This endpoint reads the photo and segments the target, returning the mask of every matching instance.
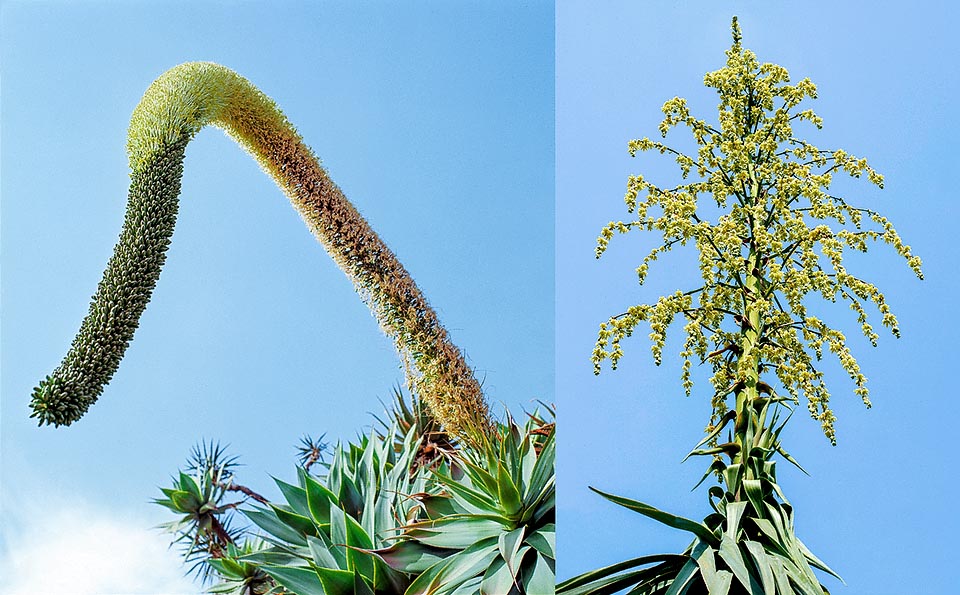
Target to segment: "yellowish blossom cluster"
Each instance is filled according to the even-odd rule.
[[[623,354],[620,342],[641,322],[650,323],[653,358],[659,365],[668,326],[678,314],[685,317],[682,376],[683,387],[689,395],[693,385],[691,374],[694,359],[712,364],[714,389],[712,425],[728,408],[727,399],[749,389],[756,399],[761,374],[772,372],[793,401],[802,395],[830,441],[835,441],[834,421],[824,377],[816,365],[826,346],[854,382],[854,392],[869,406],[867,382],[841,333],[807,312],[806,299],[813,293],[831,302],[848,301],[866,338],[875,345],[879,336],[869,322],[866,304],[872,303],[882,318],[882,325],[899,337],[898,324],[879,288],[849,272],[844,265],[845,249],[866,252],[872,242],[882,241],[892,247],[922,280],[921,263],[888,220],[873,210],[857,207],[828,191],[837,173],[867,180],[882,189],[884,178],[863,159],[841,150],[823,150],[795,136],[793,124],[806,121],[821,129],[823,120],[810,109],[796,109],[805,99],[817,97],[817,87],[806,77],[793,85],[785,67],[759,62],[754,54],[742,47],[739,27],[734,19],[734,42],[723,68],[705,75],[704,84],[719,93],[718,124],[712,125],[691,115],[686,99],[675,97],[665,102],[659,132],[664,138],[676,126],[688,127],[699,147],[695,155],[688,155],[646,137],[628,142],[629,155],[652,150],[675,157],[683,183],[671,188],[660,187],[641,175],[630,176],[624,201],[635,219],[608,224],[600,234],[596,254],[601,257],[615,233],[643,230],[657,232],[663,240],[643,258],[636,270],[641,286],[646,280],[651,265],[661,254],[692,241],[697,247],[702,286],[662,297],[651,305],[637,305],[602,324],[593,358],[596,373],[606,358],[614,369]],[[700,199],[710,198],[722,211],[711,220],[697,212]]]

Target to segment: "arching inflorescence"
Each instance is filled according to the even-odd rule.
[[[393,338],[406,366],[410,388],[421,396],[448,431],[458,435],[488,426],[488,411],[478,381],[408,272],[332,181],[310,149],[274,102],[241,76],[227,68],[213,63],[193,62],[174,67],[153,82],[132,115],[128,139],[131,180],[127,209],[121,235],[80,329],[63,362],[33,392],[31,407],[40,424],[67,425],[80,418],[100,395],[118,367],[157,282],[174,229],[186,145],[206,124],[222,128],[256,159],[289,198],[309,228],[352,281],[388,335]]]
[[[811,415],[820,422],[827,437],[834,442],[834,418],[822,373],[816,365],[825,348],[834,354],[854,382],[856,392],[869,407],[866,379],[841,333],[807,310],[805,297],[818,294],[828,301],[846,300],[856,314],[865,336],[874,345],[879,335],[867,321],[866,305],[872,303],[882,316],[881,323],[899,337],[897,321],[877,286],[849,272],[842,261],[846,248],[866,253],[869,242],[880,240],[892,246],[922,280],[921,261],[902,240],[890,222],[874,210],[857,207],[829,191],[834,174],[864,177],[882,189],[884,179],[863,160],[842,150],[824,151],[794,135],[793,125],[805,120],[820,129],[822,121],[811,109],[796,109],[804,98],[816,98],[816,87],[808,78],[791,85],[787,70],[778,65],[758,62],[754,53],[741,47],[740,30],[734,18],[734,44],[727,52],[727,66],[704,77],[705,86],[716,89],[720,98],[718,127],[692,116],[684,99],[677,97],[664,103],[660,135],[681,124],[690,129],[699,149],[691,156],[647,137],[629,142],[629,154],[651,150],[674,156],[684,180],[695,179],[672,187],[658,186],[640,175],[630,176],[624,201],[634,220],[608,223],[600,235],[596,253],[599,258],[615,234],[636,230],[660,231],[664,240],[643,259],[636,271],[642,285],[651,262],[678,245],[696,244],[703,285],[661,297],[656,303],[636,305],[601,325],[593,359],[596,373],[606,358],[614,368],[622,355],[621,342],[642,321],[649,321],[654,359],[659,364],[668,326],[678,314],[686,320],[682,378],[686,393],[690,394],[692,359],[712,361],[714,394],[710,431],[729,408],[725,400],[747,388],[756,395],[760,373],[773,371],[793,401],[803,392]],[[704,199],[717,206],[713,222],[702,210]],[[771,389],[762,383],[758,392],[768,394]]]

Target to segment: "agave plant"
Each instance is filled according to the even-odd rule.
[[[399,435],[397,424],[386,434],[373,432],[357,445],[338,447],[326,474],[317,478],[300,469],[298,486],[277,482],[288,503],[245,512],[249,519],[266,532],[270,547],[237,560],[256,563],[282,587],[300,595],[328,594],[467,595],[546,595],[554,591],[555,561],[555,448],[552,424],[533,414],[524,428],[508,417],[507,423],[499,426],[498,438],[488,440],[482,447],[461,449],[434,465],[421,465],[423,435],[414,424],[406,433],[401,449],[394,448],[394,437]]]
[[[393,405],[387,409],[387,420],[376,418],[380,425],[384,438],[393,434],[396,451],[403,451],[406,433],[412,429],[415,430],[415,442],[418,446],[418,452],[414,459],[414,467],[432,466],[445,460],[452,462],[451,455],[457,450],[459,443],[455,436],[446,431],[423,401],[415,395],[411,395],[410,404],[400,386],[393,389]]]
[[[390,548],[376,552],[398,570],[421,573],[410,587],[409,594],[454,595],[495,595],[548,594],[553,592],[555,580],[555,453],[554,426],[533,414],[523,428],[508,416],[506,423],[499,426],[497,435],[475,449],[465,449],[455,453],[456,467],[442,465],[432,475],[443,490],[422,500],[427,518],[405,526],[398,542]],[[409,552],[439,553],[444,558],[428,566]]]
[[[164,497],[153,501],[181,516],[177,520],[162,524],[160,528],[175,535],[174,543],[182,544],[184,558],[190,566],[187,573],[195,573],[205,583],[210,577],[213,570],[231,579],[238,578],[245,587],[259,586],[268,581],[268,577],[257,569],[219,565],[219,560],[237,557],[239,551],[236,546],[245,533],[234,526],[237,507],[252,498],[266,503],[264,498],[251,490],[234,482],[234,469],[237,464],[236,457],[226,455],[223,447],[212,442],[195,446],[185,473],[181,471],[173,481],[173,488],[161,488]],[[243,498],[226,504],[225,497],[231,492],[243,493]],[[247,550],[257,543],[253,540],[245,543]]]
[[[212,592],[244,594],[280,589],[298,595],[526,595],[546,595],[553,592],[555,557],[554,424],[534,413],[522,428],[510,417],[482,447],[463,447],[453,452],[444,450],[432,464],[423,464],[423,443],[429,440],[417,421],[403,428],[397,423],[371,432],[354,443],[336,446],[329,463],[318,462],[319,473],[311,473],[301,464],[296,485],[275,479],[286,502],[273,504],[233,480],[233,476],[206,472],[206,484],[201,484],[184,473],[173,490],[164,490],[166,498],[157,502],[187,517],[198,506],[176,506],[183,497],[172,494],[209,486],[206,509],[215,521],[238,510],[261,532],[258,536],[236,531],[215,550],[195,548],[189,560],[220,578]],[[264,505],[248,510],[220,503],[228,491],[240,492]],[[200,523],[175,522],[182,539],[194,539],[205,545]],[[228,477],[226,484],[218,484],[217,477]],[[315,448],[323,442],[309,441]]]
[[[835,421],[823,372],[818,364],[826,347],[855,384],[854,393],[870,406],[865,378],[843,335],[806,309],[809,298],[818,295],[830,301],[848,300],[866,338],[875,346],[878,335],[867,321],[866,305],[872,303],[881,315],[881,324],[899,337],[898,324],[878,287],[850,273],[842,262],[846,248],[865,253],[871,241],[888,243],[922,280],[921,263],[884,216],[870,209],[857,207],[829,191],[834,174],[845,173],[883,187],[883,177],[863,160],[842,150],[824,151],[794,135],[793,126],[805,120],[820,129],[823,121],[810,109],[794,110],[805,98],[816,98],[816,86],[807,78],[792,84],[785,68],[771,63],[760,64],[755,54],[743,48],[737,18],[732,19],[733,42],[724,68],[704,76],[704,84],[720,94],[718,125],[693,117],[685,100],[677,97],[664,103],[661,137],[680,124],[689,128],[699,148],[692,156],[645,137],[628,143],[630,154],[652,150],[675,157],[685,183],[661,187],[638,175],[629,178],[625,200],[634,222],[612,222],[603,229],[596,251],[599,258],[615,234],[637,230],[662,232],[663,242],[648,253],[636,271],[643,285],[650,264],[677,246],[696,245],[703,285],[662,296],[653,304],[635,305],[601,325],[593,359],[597,374],[604,359],[614,367],[623,355],[621,344],[643,320],[650,323],[654,361],[660,365],[668,328],[677,316],[685,319],[681,380],[687,394],[691,394],[693,360],[713,365],[712,413],[706,436],[690,454],[714,458],[704,479],[715,473],[721,484],[708,489],[712,513],[699,523],[636,501],[599,492],[611,501],[695,536],[693,543],[680,555],[641,557],[573,578],[558,586],[558,592],[578,595],[614,593],[628,587],[631,594],[754,593],[789,595],[822,595],[827,592],[812,568],[837,576],[795,536],[793,510],[777,484],[774,457],[797,463],[781,446],[782,413],[805,396],[808,410],[832,444],[836,442]]]
[[[330,445],[323,441],[327,434],[323,433],[320,437],[315,439],[308,435],[303,436],[297,449],[299,466],[308,472],[315,463],[324,463],[324,457],[328,453]]]
[[[225,595],[266,595],[279,592],[275,581],[261,569],[258,565],[241,560],[245,556],[249,556],[267,547],[264,541],[258,538],[252,537],[247,539],[241,545],[228,544],[225,555],[219,558],[212,558],[208,560],[208,565],[220,577],[220,582],[212,586],[207,592]]]
[[[408,432],[404,450],[397,453],[391,441],[383,440],[376,433],[363,437],[358,444],[337,445],[326,472],[320,477],[312,475],[302,467],[298,469],[298,486],[275,480],[287,502],[243,511],[244,515],[263,531],[269,546],[237,558],[237,562],[254,564],[284,588],[299,595],[339,593],[403,593],[411,581],[409,576],[395,570],[371,553],[399,533],[397,527],[417,513],[417,495],[428,486],[423,472],[410,473],[416,450],[413,432]]]
[[[191,544],[186,556],[206,579],[215,573],[222,580],[211,589],[213,593],[257,593],[276,588],[301,595],[316,593],[403,593],[411,579],[370,553],[375,548],[385,546],[417,505],[417,494],[427,486],[424,473],[409,473],[417,450],[414,441],[415,432],[408,431],[404,450],[394,451],[392,437],[387,441],[375,433],[360,439],[358,444],[338,445],[322,476],[311,475],[304,466],[298,467],[298,486],[275,479],[286,502],[273,504],[221,472],[223,467],[201,467],[198,472],[199,480],[181,471],[173,489],[162,489],[166,497],[155,501],[184,517],[163,526]],[[227,532],[221,528],[226,517],[239,511],[262,532],[262,538],[247,531]],[[240,510],[237,503],[222,504],[228,490],[250,494],[264,506]]]

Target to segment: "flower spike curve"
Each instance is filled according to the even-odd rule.
[[[40,424],[68,425],[79,419],[96,400],[117,369],[159,277],[175,225],[185,149],[195,134],[207,124],[219,127],[246,149],[287,195],[309,228],[353,283],[384,329],[394,340],[404,362],[411,388],[426,402],[447,431],[461,436],[488,427],[488,410],[479,385],[460,350],[452,344],[444,327],[404,267],[328,176],[318,160],[274,102],[244,78],[229,69],[213,63],[191,62],[170,69],[151,84],[131,117],[127,148],[132,172],[127,209],[121,235],[78,334],[61,364],[33,390],[31,407]]]

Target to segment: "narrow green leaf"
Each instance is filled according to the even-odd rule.
[[[603,578],[584,586],[566,589],[558,585],[557,593],[561,595],[611,595],[618,593],[627,588],[633,587],[626,595],[663,595],[673,579],[684,563],[684,559],[676,563],[665,562],[650,568],[632,571],[619,575]]]
[[[316,536],[317,532],[317,528],[311,519],[300,515],[284,507],[278,505],[270,504],[270,505],[278,519],[294,530],[305,535],[311,535]]]
[[[207,561],[220,575],[227,578],[242,579],[245,577],[245,572],[242,564],[230,558],[225,557],[223,558],[209,558]]]
[[[739,485],[744,467],[740,464],[731,464],[724,469],[723,474],[724,483],[728,492],[735,493]]]
[[[686,556],[667,554],[665,555],[655,555],[638,557],[584,573],[566,580],[557,585],[558,592],[566,593],[579,588],[612,576],[635,567],[650,564],[664,564],[668,566],[675,566],[678,570],[686,562]]]
[[[352,595],[376,595],[374,591],[368,584],[360,574],[354,574],[354,591]]]
[[[330,521],[330,504],[336,502],[336,496],[328,489],[312,477],[306,475],[304,478],[308,509],[313,520],[318,524],[328,524]]]
[[[514,482],[512,475],[502,462],[497,464],[497,481],[498,497],[502,511],[509,517],[513,518],[520,512],[522,505],[521,495],[517,486]]]
[[[776,451],[788,461],[808,476],[810,475],[799,463],[778,444],[776,447]]]
[[[218,594],[235,595],[237,590],[237,585],[233,582],[223,582],[218,584],[212,585],[207,591],[207,593],[212,594]]]
[[[759,583],[755,580],[749,570],[736,541],[724,534],[719,549],[719,554],[738,580],[751,595],[763,595],[763,590]]]
[[[195,478],[181,471],[179,475],[180,480],[179,485],[180,490],[186,491],[193,495],[198,501],[202,501],[203,499],[199,485]]]
[[[529,437],[525,437],[523,445],[523,449],[520,455],[518,474],[519,482],[518,486],[521,496],[525,497],[530,490],[530,483],[535,469],[538,456],[532,445]]]
[[[371,582],[374,582],[374,575],[375,559],[367,552],[373,549],[373,542],[358,522],[352,517],[346,515],[346,537],[348,569],[360,574]]]
[[[828,573],[839,580],[844,584],[846,584],[840,576],[817,557],[809,550],[801,540],[797,539],[796,542],[799,548],[810,564],[823,571]]]
[[[761,582],[765,595],[776,595],[776,586],[773,571],[773,567],[776,563],[767,555],[762,545],[756,541],[746,540],[744,544],[754,563],[755,567],[759,570]]]
[[[299,595],[333,595],[333,591],[325,590],[318,573],[308,568],[277,566],[265,566],[261,568],[283,587]]]
[[[499,554],[496,539],[490,538],[478,542],[439,563],[419,576],[410,586],[406,592],[410,595],[416,595],[432,593],[431,589],[438,584],[445,583],[451,577],[456,577],[458,581],[482,575]]]
[[[343,552],[346,561],[347,528],[346,523],[347,514],[337,506],[331,505],[330,509],[331,519],[329,536],[331,544],[331,548]],[[348,564],[346,569],[350,569]]]
[[[318,568],[316,573],[322,586],[321,594],[330,595],[354,595],[355,583],[355,573],[346,570]],[[305,595],[298,592],[296,595]]]
[[[307,498],[305,490],[297,486],[294,486],[276,478],[273,478],[291,509],[297,514],[304,517],[310,517],[310,513],[307,504]]]
[[[316,537],[308,536],[307,539],[309,549],[315,565],[320,568],[338,569],[339,565],[336,559],[324,542]]]
[[[321,547],[325,549],[328,554],[333,557],[335,564],[328,566],[333,569],[345,569],[348,567],[346,553],[346,546],[333,542],[329,535],[329,525],[326,532],[319,532],[316,538],[318,542],[317,547]]]
[[[685,595],[694,584],[698,574],[698,566],[695,560],[689,558],[684,565],[676,575],[665,595]]]
[[[769,540],[770,540],[771,544],[775,545],[783,551],[780,552],[784,555],[789,555],[789,551],[783,548],[780,537],[773,525],[769,520],[752,516],[748,517]]]
[[[555,478],[551,478],[545,487],[542,494],[532,501],[538,502],[537,506],[529,513],[525,512],[521,517],[524,523],[537,525],[542,522],[553,523],[555,519],[556,506],[555,501],[556,497]]]
[[[288,526],[279,519],[273,510],[257,509],[242,511],[244,515],[259,527],[282,542],[306,546],[306,540],[304,535]]]
[[[463,549],[483,539],[495,539],[509,530],[502,523],[494,520],[472,516],[449,517],[435,521],[420,523],[409,526],[407,534],[425,544],[437,547]]]
[[[535,561],[530,566],[525,564],[525,570],[523,574],[523,580],[524,592],[529,595],[537,594],[550,595],[554,595],[556,586],[555,573],[554,567],[551,563],[551,560],[546,558],[537,551],[532,554],[528,554],[527,558],[533,557]],[[526,569],[529,566],[529,570]]]
[[[464,460],[459,462],[475,487],[484,489],[485,493],[493,495],[498,493],[498,482],[496,477],[489,471],[468,461]],[[493,469],[497,467],[498,459],[492,456],[489,468]]]
[[[794,586],[794,593],[799,589],[800,595],[823,595],[824,591],[818,580],[807,576],[807,571],[795,564],[787,564],[784,568]]]
[[[275,566],[307,567],[308,562],[289,552],[281,550],[278,547],[265,550],[261,550],[249,553],[239,557],[239,561],[260,566],[266,565]]]
[[[481,581],[480,595],[501,595],[509,593],[514,585],[514,576],[510,569],[502,557],[497,557],[493,561],[484,574]]]
[[[422,572],[456,552],[456,550],[429,546],[416,541],[400,541],[388,548],[373,550],[369,553],[377,556],[393,569],[410,574],[418,574]]]
[[[736,411],[733,409],[727,411],[724,415],[718,422],[713,431],[706,435],[700,442],[696,444],[693,450],[695,450],[717,437],[730,421],[734,420],[736,416]],[[689,455],[683,459],[689,458]]]
[[[725,570],[718,570],[710,582],[706,583],[709,595],[728,595],[734,575],[730,572]]]
[[[476,506],[465,507],[456,499],[449,495],[429,495],[422,498],[420,502],[426,513],[427,519],[436,520],[448,516],[476,512],[479,510]]]
[[[437,474],[436,477],[441,480],[446,490],[450,492],[453,497],[469,507],[473,507],[467,512],[486,512],[494,510],[498,508],[494,497],[472,489],[455,480]],[[492,494],[496,494],[495,490]]]
[[[778,536],[778,541],[790,550],[792,555],[794,548],[792,542],[792,532],[790,531],[786,521],[777,508],[769,503],[765,503],[766,507],[767,515]]]
[[[653,507],[627,498],[611,495],[591,487],[592,491],[615,503],[677,529],[684,530],[692,533],[714,547],[718,546],[720,540],[709,528],[702,524],[688,519],[670,514]]]
[[[520,559],[514,560],[520,550],[522,545],[526,527],[520,527],[508,533],[500,533],[498,540],[498,546],[501,557],[505,560],[513,575],[517,575],[519,568],[518,563]]]
[[[554,524],[548,524],[533,533],[527,537],[526,542],[536,549],[543,555],[548,558],[552,559],[556,559],[556,533]]]
[[[790,583],[789,577],[784,567],[780,564],[774,564],[772,568],[777,586],[778,593],[790,595],[795,592],[791,586]]]
[[[716,562],[715,560],[716,550],[703,542],[699,542],[693,551],[692,556],[696,561],[705,584],[709,586],[715,580],[716,568]],[[711,590],[710,595],[715,595]]]
[[[688,453],[681,462],[685,462],[689,458],[692,456],[706,456],[720,454],[727,452],[727,448],[720,446],[703,449],[695,449]]]
[[[437,586],[440,580],[440,573],[446,565],[448,561],[444,560],[435,564],[424,571],[410,584],[403,595],[432,595],[436,592]]]
[[[720,459],[714,459],[710,466],[698,482],[691,488],[691,492],[697,489],[707,478],[716,473],[723,473],[727,465]]]
[[[176,491],[171,494],[171,500],[178,512],[185,513],[192,513],[198,511],[201,505],[199,500],[192,492],[186,491]]]
[[[528,484],[526,491],[528,496],[532,494],[540,494],[551,479],[555,478],[555,470],[556,448],[555,434],[551,434],[546,440],[538,457]]]
[[[765,509],[763,494],[763,489],[761,480],[747,479],[743,479],[743,485],[747,496],[758,516],[761,515]]]
[[[449,595],[476,595],[482,583],[482,576],[477,576],[460,583],[453,591],[449,592]]]

